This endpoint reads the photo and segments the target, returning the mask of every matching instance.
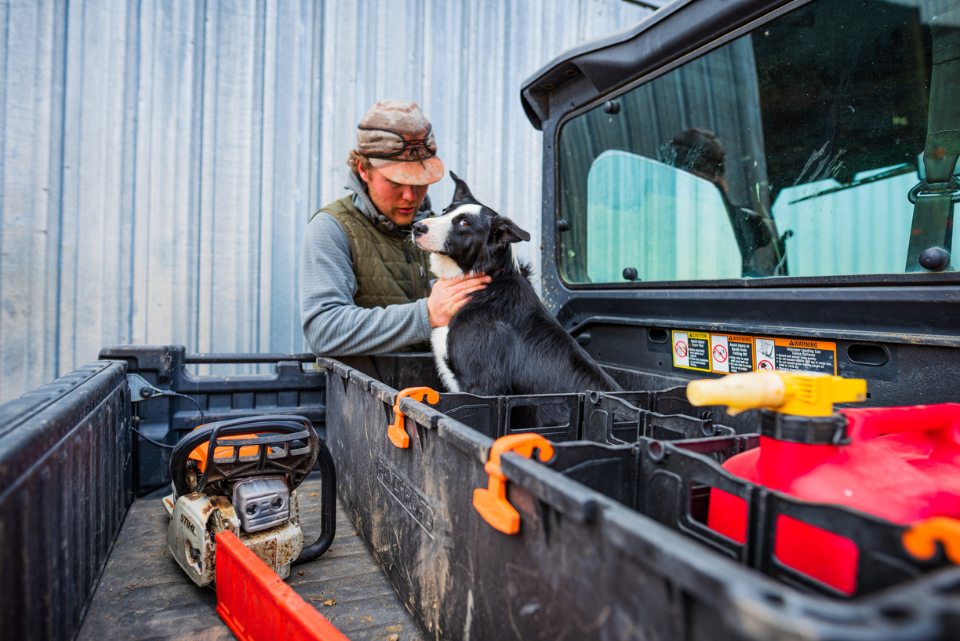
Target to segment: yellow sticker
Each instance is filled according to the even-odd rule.
[[[674,367],[704,371],[710,371],[710,334],[700,332],[686,332],[672,331],[673,361]]]

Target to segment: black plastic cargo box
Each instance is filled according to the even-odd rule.
[[[604,365],[604,369],[627,391],[606,394],[606,398],[618,398],[628,402],[632,408],[664,416],[677,416],[677,419],[662,419],[655,428],[647,416],[645,425],[615,425],[606,437],[610,443],[633,442],[639,436],[654,436],[654,429],[681,430],[686,437],[709,436],[719,433],[754,433],[757,428],[758,412],[749,411],[733,416],[727,415],[722,406],[693,407],[686,398],[686,386],[688,379]],[[463,393],[442,393],[436,409],[493,438],[516,432],[532,431],[550,435],[551,440],[599,440],[599,435],[591,435],[591,425],[579,426],[580,405],[590,398],[580,394],[559,394],[527,396],[481,397]],[[340,362],[373,379],[395,386],[411,381],[410,385],[425,386],[442,392],[443,388],[431,354],[388,354],[339,358]],[[570,422],[564,425],[538,426],[525,422],[523,408],[544,403],[561,407],[571,416]],[[628,422],[636,418],[630,415]]]
[[[427,637],[458,639],[951,639],[960,637],[960,569],[938,558],[926,565],[913,560],[897,545],[900,530],[852,510],[805,504],[756,487],[721,471],[720,460],[756,445],[757,437],[720,425],[679,399],[677,390],[488,399],[443,393],[435,407],[405,397],[400,403],[412,443],[406,450],[394,446],[386,436],[400,388],[438,384],[429,356],[382,356],[350,361],[355,368],[333,359],[320,359],[327,372],[328,443],[338,465],[340,497],[360,533],[371,543],[378,561]],[[781,513],[866,543],[858,568],[858,596],[849,599],[777,562],[772,551],[772,525]],[[473,490],[488,486],[487,461],[495,438],[531,428],[553,442],[554,457],[546,464],[510,453],[501,456],[501,470],[508,480],[507,498],[521,516],[520,532],[510,536],[491,527],[473,506]],[[741,497],[750,505],[749,539],[742,546],[706,528],[704,516],[711,486]],[[554,426],[523,425],[514,420],[517,408],[537,403],[557,403],[569,408],[570,422]],[[669,388],[677,381],[645,374],[645,389]],[[668,402],[689,416],[659,414]],[[616,372],[622,384],[628,371]]]
[[[313,355],[253,354],[187,354],[184,346],[118,346],[101,349],[99,359],[126,362],[126,372],[162,394],[153,396],[148,388],[146,398],[132,389],[132,423],[137,432],[133,439],[133,486],[138,497],[171,483],[169,471],[169,451],[150,443],[148,439],[171,446],[179,442],[186,433],[204,423],[264,414],[295,414],[310,419],[320,437],[324,438],[325,379],[322,372],[304,369],[303,364],[316,361]],[[194,376],[188,370],[188,366],[215,367],[230,371],[258,366],[268,366],[271,372],[257,375],[216,375]]]

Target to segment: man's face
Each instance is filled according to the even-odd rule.
[[[407,226],[413,223],[414,218],[426,195],[429,185],[407,185],[396,183],[388,179],[375,168],[366,171],[358,161],[358,166],[361,177],[367,185],[369,195],[372,201],[379,211],[395,224],[399,226]]]

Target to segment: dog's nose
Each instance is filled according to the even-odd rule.
[[[429,229],[427,225],[422,222],[417,222],[412,225],[412,230],[415,237],[419,237],[428,233]]]

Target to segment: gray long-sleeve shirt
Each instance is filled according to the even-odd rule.
[[[426,298],[410,303],[367,309],[355,305],[354,298],[357,291],[357,282],[350,253],[349,239],[337,220],[329,214],[321,211],[308,223],[302,247],[300,269],[300,309],[303,332],[309,348],[317,355],[342,356],[390,352],[414,344],[429,341],[431,329]],[[353,200],[361,211],[373,206],[363,193]],[[354,179],[351,185],[356,195],[359,186]]]

